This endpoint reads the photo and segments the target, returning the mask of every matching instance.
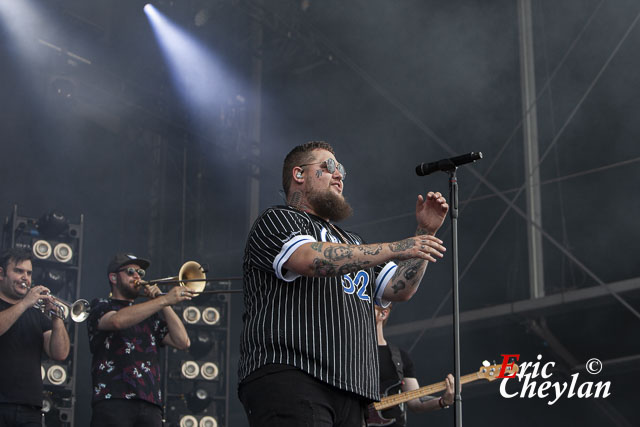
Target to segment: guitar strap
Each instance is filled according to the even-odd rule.
[[[387,342],[388,347],[391,354],[391,358],[397,373],[397,375],[402,384],[404,383],[404,379],[403,364],[401,355],[400,348],[389,342]],[[398,405],[402,412],[402,417],[404,421],[403,425],[406,425],[407,410],[406,403]]]
[[[389,342],[387,344],[390,351],[392,360],[398,377],[402,383],[404,379],[402,359],[399,347]]]

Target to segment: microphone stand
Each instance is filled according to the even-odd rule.
[[[454,372],[455,380],[454,421],[456,427],[461,427],[462,423],[462,407],[460,375],[460,334],[459,325],[460,321],[459,302],[458,252],[457,235],[458,203],[458,186],[456,174],[457,167],[468,163],[472,163],[483,158],[482,152],[471,152],[464,155],[450,158],[426,164],[421,164],[416,167],[416,172],[418,176],[424,176],[436,171],[441,171],[449,173],[450,207],[450,213],[452,224],[451,228],[452,236],[452,249],[453,253],[452,265],[453,281],[452,285],[454,340]]]
[[[452,238],[452,273],[453,280],[452,285],[454,341],[454,375],[455,379],[454,390],[455,395],[454,404],[454,425],[457,427],[462,427],[462,405],[460,381],[460,349],[459,312],[459,298],[458,255],[457,232],[458,206],[458,186],[456,173],[457,167],[452,164],[452,168],[447,171],[449,175],[450,205],[451,228]]]

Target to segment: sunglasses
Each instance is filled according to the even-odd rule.
[[[346,171],[343,165],[336,162],[333,158],[328,158],[326,161],[311,163],[299,165],[299,167],[303,167],[309,165],[320,164],[321,167],[326,168],[329,173],[332,174],[337,170],[341,174],[343,182],[346,177]]]
[[[117,271],[121,272],[125,271],[128,276],[132,276],[136,273],[138,274],[141,279],[145,276],[145,270],[140,268],[137,269],[133,267],[129,267],[127,268],[123,268]]]

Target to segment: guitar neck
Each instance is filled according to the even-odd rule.
[[[446,389],[446,385],[445,380],[437,383],[422,387],[418,389],[405,392],[389,396],[382,398],[380,402],[373,403],[374,408],[377,410],[383,410],[400,404],[423,396],[428,395],[442,391]],[[481,378],[477,372],[460,377],[460,384],[466,384],[475,381]]]

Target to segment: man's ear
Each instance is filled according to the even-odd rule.
[[[114,273],[110,273],[112,274],[109,274],[109,280],[111,284],[115,284],[116,282],[116,275]]]
[[[298,167],[294,167],[294,168],[292,171],[294,179],[297,183],[301,183],[304,182],[304,174],[303,176],[304,171],[302,168]]]

